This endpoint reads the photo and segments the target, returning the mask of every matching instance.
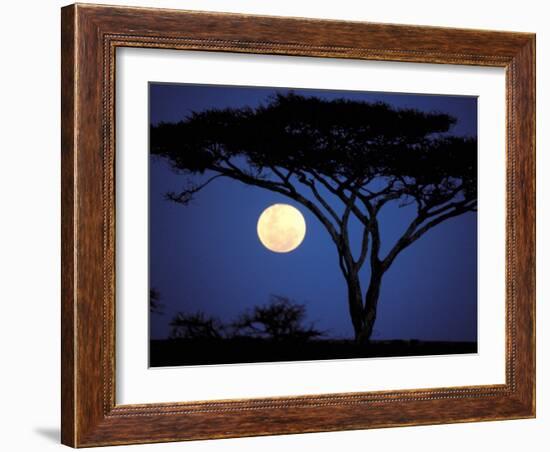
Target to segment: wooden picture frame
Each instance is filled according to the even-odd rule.
[[[535,417],[535,34],[257,16],[75,4],[62,9],[62,443],[75,447],[187,440],[461,422],[528,418]],[[198,402],[180,402],[139,405],[116,405],[115,400],[115,133],[115,50],[119,47],[137,47],[374,60],[501,67],[506,69],[506,384],[460,387]]]

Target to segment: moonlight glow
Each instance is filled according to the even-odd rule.
[[[297,248],[302,242],[305,236],[306,230],[306,225],[304,217],[299,210],[292,206],[287,204],[273,204],[262,212],[258,220],[257,227],[257,233],[262,244],[268,249],[274,252],[283,253],[289,252]]]

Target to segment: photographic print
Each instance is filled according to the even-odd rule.
[[[477,97],[471,96],[238,86],[149,83],[149,363],[150,367],[458,354],[477,353]]]

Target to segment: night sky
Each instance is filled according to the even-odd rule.
[[[198,193],[190,204],[184,206],[164,199],[165,192],[181,190],[187,177],[173,173],[168,163],[156,157],[150,157],[150,224],[150,286],[160,293],[164,315],[150,314],[151,339],[167,338],[170,330],[168,325],[175,312],[204,312],[228,323],[246,308],[267,303],[271,294],[286,296],[307,306],[308,319],[330,337],[353,338],[353,331],[348,311],[346,286],[338,264],[337,252],[325,229],[311,213],[299,204],[279,194],[224,178],[217,180]],[[444,222],[431,230],[399,255],[383,279],[373,339],[402,339],[476,341],[477,334],[477,214],[470,212]],[[151,83],[150,88],[150,123],[183,121],[191,112],[214,108],[256,106],[267,101],[275,92],[286,93],[288,89],[272,88],[161,84]],[[476,97],[293,89],[298,94],[329,99],[341,98],[370,101],[383,101],[395,107],[411,107],[428,112],[437,111],[457,117],[457,123],[449,132],[454,135],[477,136],[477,101]],[[257,220],[262,211],[273,203],[288,203],[299,209],[306,219],[307,233],[303,242],[295,251],[282,254],[269,251],[260,243],[256,231]],[[391,202],[379,214],[383,257],[414,216],[415,207],[399,207]],[[351,223],[351,242],[359,240],[362,229],[358,223]],[[367,287],[369,269],[365,264],[362,281],[363,289]],[[207,173],[197,179],[206,180]]]

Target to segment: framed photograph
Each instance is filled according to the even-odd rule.
[[[534,34],[75,4],[62,8],[62,443],[78,447],[523,418],[535,417],[535,39]]]

